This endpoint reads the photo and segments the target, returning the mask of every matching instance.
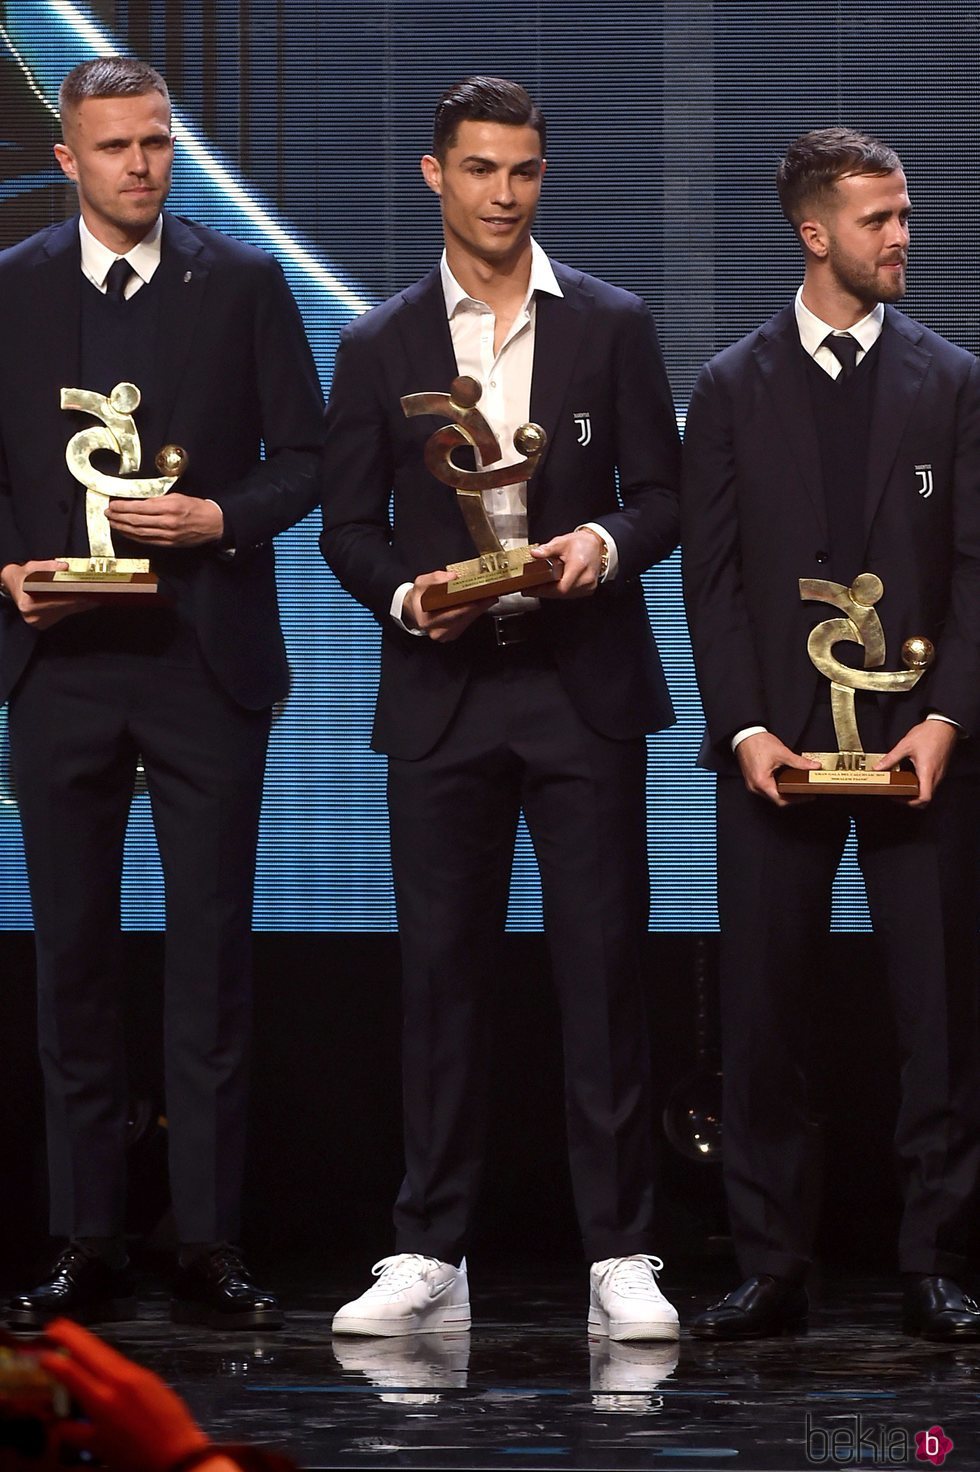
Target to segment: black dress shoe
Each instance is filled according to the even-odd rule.
[[[980,1308],[952,1279],[942,1276],[929,1275],[907,1280],[903,1297],[903,1332],[936,1341],[980,1340]]]
[[[176,1323],[201,1325],[216,1329],[274,1329],[282,1327],[283,1317],[276,1295],[256,1287],[238,1249],[229,1245],[221,1244],[178,1269],[171,1302],[171,1318]]]
[[[768,1275],[748,1278],[742,1285],[705,1311],[691,1326],[692,1336],[705,1339],[730,1340],[768,1337],[805,1328],[809,1306],[806,1291],[794,1282]]]
[[[50,1278],[35,1288],[10,1300],[7,1312],[7,1323],[11,1328],[37,1330],[55,1318],[63,1316],[83,1324],[95,1324],[133,1319],[138,1315],[132,1278],[128,1268],[113,1269],[103,1259],[76,1243],[70,1243],[55,1262]]]

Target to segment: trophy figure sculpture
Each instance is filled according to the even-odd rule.
[[[187,468],[188,456],[180,446],[165,445],[156,456],[157,478],[136,478],[141,462],[141,443],[133,416],[141,401],[141,392],[133,383],[118,383],[107,396],[86,389],[62,388],[61,409],[83,411],[102,421],[101,427],[90,427],[75,434],[68,442],[65,459],[73,476],[86,490],[85,508],[90,557],[64,557],[68,569],[32,572],[24,581],[24,590],[36,596],[109,596],[126,595],[155,596],[158,592],[158,581],[147,558],[116,558],[106,511],[109,500],[123,498],[143,499],[167,494]],[[107,449],[119,457],[120,477],[105,473],[92,466],[91,455]]]
[[[456,575],[448,584],[429,587],[422,595],[421,604],[426,611],[457,606],[476,599],[495,598],[508,593],[525,591],[560,578],[563,567],[558,559],[534,559],[530,544],[505,550],[493,529],[482,498],[482,491],[531,480],[548,441],[545,430],[532,422],[519,427],[514,436],[514,447],[524,458],[521,462],[491,470],[470,470],[457,466],[451,455],[459,445],[475,448],[484,467],[500,460],[501,452],[496,436],[476,406],[483,392],[480,383],[467,376],[454,378],[449,393],[428,392],[405,395],[400,401],[405,417],[446,413],[452,422],[435,431],[425,444],[425,465],[437,479],[456,490],[458,503],[479,557],[452,564],[446,569]]]
[[[807,640],[808,655],[816,669],[830,681],[831,708],[838,747],[837,752],[803,752],[804,757],[820,762],[820,768],[806,771],[782,767],[777,774],[777,788],[782,795],[853,794],[883,795],[911,798],[918,796],[918,783],[914,770],[873,771],[882,754],[865,752],[859,735],[855,711],[855,689],[887,694],[907,691],[915,686],[935,656],[931,641],[919,635],[906,639],[902,646],[903,671],[882,671],[886,655],[884,632],[874,605],[880,600],[885,589],[879,576],[862,572],[849,587],[826,580],[804,578],[799,580],[800,599],[827,603],[841,610],[844,617],[825,620],[814,627]],[[864,647],[864,668],[852,668],[834,659],[833,646],[840,641],[850,641]]]

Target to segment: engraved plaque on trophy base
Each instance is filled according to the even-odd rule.
[[[776,788],[782,796],[848,795],[877,795],[910,799],[918,796],[919,786],[915,770],[898,769],[878,771],[871,770],[884,753],[866,753],[862,751],[838,751],[834,752],[802,752],[803,758],[821,762],[820,769],[802,770],[784,766],[776,772]]]
[[[422,608],[427,612],[454,607],[485,598],[498,598],[510,593],[529,591],[560,579],[564,565],[557,559],[536,559],[531,556],[531,547],[525,546],[499,552],[485,553],[479,557],[448,565],[447,570],[456,575],[448,584],[435,584],[425,590],[421,599]]]
[[[67,558],[68,568],[53,570],[35,570],[24,579],[23,590],[34,597],[60,597],[87,596],[110,602],[118,601],[120,597],[141,599],[159,597],[159,582],[147,559]]]

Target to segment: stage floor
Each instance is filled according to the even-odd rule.
[[[171,1326],[162,1285],[149,1282],[139,1322],[114,1327],[105,1337],[176,1387],[215,1439],[248,1440],[288,1450],[301,1468],[506,1468],[554,1465],[577,1469],[677,1468],[792,1469],[820,1466],[930,1466],[916,1457],[916,1433],[939,1427],[954,1444],[947,1461],[951,1471],[980,1466],[980,1346],[944,1347],[906,1339],[898,1330],[898,1288],[895,1279],[829,1276],[818,1286],[809,1334],[739,1346],[707,1346],[682,1333],[679,1344],[630,1345],[588,1340],[586,1274],[567,1269],[538,1276],[469,1264],[474,1325],[471,1334],[381,1341],[330,1336],[330,1316],[339,1303],[365,1286],[366,1272],[295,1270],[277,1277],[289,1315],[285,1331],[261,1336],[214,1334]],[[734,1284],[730,1272],[716,1263],[664,1274],[663,1286],[687,1325],[699,1308]]]

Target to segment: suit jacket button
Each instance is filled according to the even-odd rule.
[[[818,564],[824,564],[828,562],[829,558],[829,554],[823,550],[818,550],[815,555],[815,559]]]

